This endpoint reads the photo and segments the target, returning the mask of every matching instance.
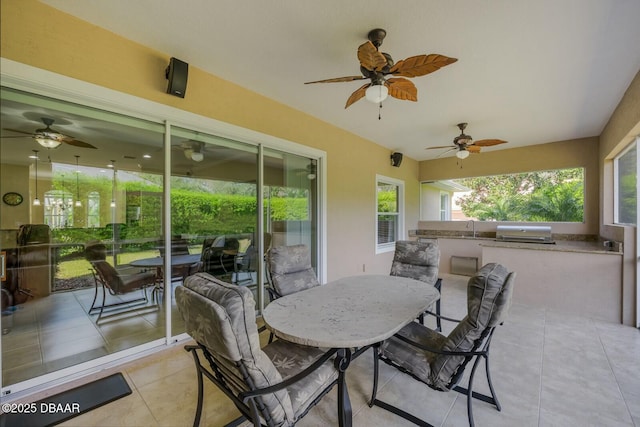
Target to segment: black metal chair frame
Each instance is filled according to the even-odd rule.
[[[199,343],[195,345],[185,345],[185,350],[192,353],[197,370],[198,382],[198,401],[193,426],[196,427],[200,425],[204,396],[203,376],[205,376],[230,398],[236,407],[243,415],[229,423],[225,427],[237,426],[249,419],[255,427],[262,426],[261,419],[270,427],[275,425],[263,403],[261,396],[279,391],[286,388],[307,376],[317,369],[337,353],[338,349],[331,349],[315,362],[299,373],[277,384],[264,388],[256,388],[248,373],[247,369],[242,362],[236,362],[236,366],[240,372],[249,390],[236,395],[224,378],[223,370],[216,361],[214,355],[203,345]],[[339,377],[325,388],[313,401],[299,418],[304,417],[310,409],[318,403],[339,381]],[[211,370],[202,364],[198,353],[199,349],[209,364]]]
[[[105,309],[110,312],[122,308],[128,308],[140,305],[146,305],[149,301],[147,296],[146,285],[140,289],[143,293],[142,297],[130,300],[107,304],[106,303],[107,288],[109,291],[109,295],[116,296],[120,294],[115,293],[106,285],[104,280],[98,272],[92,266],[91,270],[95,283],[94,297],[88,312],[89,315],[93,314],[99,309],[99,313],[95,323],[101,320]],[[100,305],[96,305],[99,285],[102,289],[102,302]],[[150,286],[154,286],[150,282]],[[155,293],[155,286],[153,291]]]
[[[452,319],[441,316],[441,298],[437,298],[439,299],[435,302],[435,313],[428,310],[423,313],[419,315],[418,319],[421,324],[424,325],[424,314],[433,315],[436,319],[436,331],[442,331],[441,324],[441,319],[453,321],[458,321],[453,319]],[[441,296],[442,278],[438,278],[434,286]]]
[[[467,411],[470,427],[474,426],[472,403],[473,398],[495,405],[497,410],[501,412],[501,406],[496,395],[491,378],[489,364],[489,350],[495,327],[491,327],[484,330],[470,351],[443,351],[430,348],[410,340],[397,333],[395,337],[419,349],[439,354],[455,356],[464,356],[465,358],[453,376],[448,385],[449,389],[467,395]],[[372,396],[368,407],[378,406],[395,414],[417,425],[425,427],[433,427],[432,425],[403,410],[376,398],[378,381],[378,365],[380,360],[423,383],[423,380],[414,375],[403,367],[380,355],[380,343],[374,346],[374,380]],[[473,383],[475,374],[481,358],[485,360],[485,369],[491,396],[486,395],[473,391]],[[468,383],[466,388],[458,385],[467,365],[473,358],[474,360]],[[458,322],[460,321],[439,315],[444,320]]]

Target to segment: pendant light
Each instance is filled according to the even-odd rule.
[[[31,150],[34,152],[35,166],[35,197],[33,201],[33,206],[38,206],[42,205],[38,197],[38,150]]]
[[[81,207],[82,203],[80,199],[79,190],[79,172],[80,174],[79,167],[79,156],[75,154],[76,162],[76,196],[77,198],[75,204],[76,207]]]

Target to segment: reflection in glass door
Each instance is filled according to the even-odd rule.
[[[310,248],[312,264],[318,274],[318,179],[318,160],[279,151],[264,149],[264,219],[265,229],[269,236],[271,246],[277,246],[303,244]]]
[[[166,334],[160,305],[155,301],[156,269],[131,266],[138,259],[157,257],[161,228],[164,125],[158,124],[2,88],[2,143],[0,147],[0,194],[18,193],[22,200],[18,205],[0,205],[0,248],[8,260],[5,279],[2,283],[2,386],[6,387],[42,376],[52,379],[60,370],[164,338]],[[50,134],[37,132],[49,125]]]
[[[258,294],[260,265],[257,205],[258,171],[258,147],[180,128],[171,127],[171,233],[173,264],[171,277],[172,291],[189,275],[199,271],[208,273],[226,282],[249,287],[254,290],[255,300],[259,301]],[[172,335],[183,333],[185,329],[172,297]],[[198,259],[186,258],[182,255],[199,255]],[[175,263],[182,258],[188,263]]]

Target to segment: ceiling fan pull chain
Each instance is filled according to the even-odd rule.
[[[381,120],[381,116],[382,104],[382,100],[379,104],[379,115],[378,119]]]

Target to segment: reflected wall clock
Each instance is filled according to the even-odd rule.
[[[4,203],[10,206],[15,206],[19,205],[23,202],[23,198],[21,194],[14,192],[8,192],[3,195],[2,199]]]

